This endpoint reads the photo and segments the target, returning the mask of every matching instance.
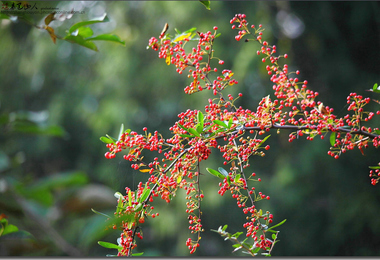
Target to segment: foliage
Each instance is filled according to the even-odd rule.
[[[66,31],[66,35],[64,37],[58,36],[49,24],[55,20],[64,21],[69,19],[73,16],[74,12],[68,13],[63,13],[52,12],[44,18],[44,25],[37,25],[31,19],[27,13],[19,12],[13,12],[15,11],[33,9],[34,6],[37,10],[36,4],[32,5],[27,2],[11,1],[2,1],[3,7],[5,6],[7,13],[2,15],[0,19],[9,19],[13,21],[19,19],[37,28],[48,32],[54,44],[55,44],[57,39],[59,39],[78,44],[91,50],[98,51],[97,47],[93,41],[108,41],[125,45],[125,41],[122,41],[117,35],[111,34],[104,34],[93,36],[93,30],[88,25],[99,23],[109,22],[109,19],[106,14],[101,17],[86,21],[82,21],[74,24]]]

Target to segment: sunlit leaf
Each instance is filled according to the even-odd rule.
[[[213,122],[218,125],[223,126],[223,127],[228,128],[228,126],[222,121],[218,120],[214,120]]]
[[[206,168],[207,171],[211,174],[215,176],[221,178],[219,179],[223,179],[225,178],[222,174],[215,170],[210,168]]]
[[[242,232],[236,232],[236,233],[231,236],[237,238],[242,234],[244,233]]]
[[[203,130],[204,122],[204,116],[202,112],[200,111],[198,111],[197,115],[197,119],[198,123],[202,126],[202,130]]]
[[[267,231],[272,230],[272,229],[281,225],[285,223],[287,219],[284,219],[284,220],[277,224],[269,228]]]
[[[128,195],[128,200],[129,206],[132,206],[132,197],[131,190],[129,190]]]
[[[378,85],[379,84],[375,83],[372,89],[374,92],[380,92],[379,88],[378,90]]]
[[[195,127],[196,130],[200,135],[203,131],[203,127],[199,122]]]
[[[93,30],[89,27],[82,27],[77,30],[77,35],[82,36],[80,37],[86,38],[91,37],[93,34]]]
[[[227,229],[228,225],[227,224],[223,226],[222,231],[225,231]]]
[[[100,137],[100,140],[104,143],[109,144],[114,143],[114,141],[104,136]]]
[[[121,40],[119,37],[119,36],[112,34],[101,34],[103,35],[99,35],[89,38],[84,39],[87,41],[96,41],[94,40],[108,41],[121,44],[125,46],[125,41]]]
[[[3,235],[9,234],[12,233],[19,231],[18,227],[14,225],[10,224],[7,225],[7,227],[6,225],[2,234]]]
[[[144,173],[149,172],[150,172],[151,169],[139,169],[139,171]]]
[[[259,146],[260,146],[272,135],[270,135],[266,136],[260,143]]]
[[[140,197],[139,202],[141,203],[145,201],[148,197],[150,193],[150,189],[146,189],[148,188],[146,186],[141,196]]]
[[[330,136],[330,142],[331,146],[334,146],[336,141],[336,132],[332,132]]]
[[[130,255],[132,256],[140,256],[144,254],[144,252],[139,252],[141,253],[134,253]]]
[[[199,0],[206,8],[206,9],[210,10],[210,1]]]
[[[79,28],[85,26],[92,24],[106,22],[110,21],[105,13],[102,17],[93,19],[92,20],[79,22],[75,24],[69,29],[69,33],[71,34],[72,33]]]
[[[122,248],[123,247],[109,242],[99,241],[98,240],[98,244],[103,247],[111,249],[116,249],[121,250]]]
[[[179,123],[177,123],[178,127],[182,128],[184,130],[188,131],[188,128],[187,128],[183,126]]]
[[[91,41],[86,41],[83,37],[79,35],[75,36],[71,35],[68,35],[63,38],[63,39],[72,43],[75,43],[87,48],[92,49],[90,50],[98,51],[98,49],[96,45]]]
[[[193,128],[189,128],[188,131],[192,134],[198,137],[200,137],[200,134]]]
[[[230,129],[232,126],[233,122],[233,118],[231,117],[228,122],[227,128]]]
[[[112,137],[107,134],[106,135],[107,137],[113,141],[116,142],[118,141],[116,138]]]

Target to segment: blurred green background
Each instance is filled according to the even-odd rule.
[[[139,181],[146,180],[148,174],[133,171],[120,156],[112,160],[105,160],[104,153],[108,150],[98,137],[106,134],[117,135],[121,123],[138,132],[145,126],[151,131],[157,130],[169,138],[169,128],[176,120],[179,113],[188,109],[203,109],[212,94],[208,92],[187,96],[182,89],[188,84],[186,76],[178,75],[173,68],[157,57],[158,53],[146,48],[150,36],[158,37],[165,23],[169,23],[169,33],[174,34],[174,27],[183,31],[195,26],[200,31],[210,30],[216,25],[222,34],[215,43],[215,55],[226,61],[224,67],[234,71],[239,84],[225,92],[235,95],[241,91],[244,95],[237,103],[254,111],[260,99],[271,93],[271,83],[260,59],[256,54],[257,45],[235,41],[229,20],[237,13],[246,13],[248,22],[266,27],[263,39],[277,45],[278,53],[289,53],[288,64],[292,70],[300,69],[300,80],[308,79],[310,89],[320,92],[320,100],[332,107],[339,116],[345,116],[346,95],[353,92],[379,99],[375,94],[364,91],[380,80],[380,2],[361,2],[211,1],[211,12],[197,1],[136,1],[92,2],[86,1],[58,2],[37,2],[39,7],[57,7],[61,10],[77,10],[86,12],[63,22],[54,21],[50,24],[60,36],[74,23],[107,14],[111,22],[92,25],[95,34],[114,33],[126,42],[126,46],[105,42],[97,42],[100,52],[95,52],[80,46],[59,40],[54,45],[46,31],[39,30],[19,21],[0,20],[0,213],[6,214],[10,223],[32,234],[16,233],[10,238],[0,240],[0,255],[5,256],[101,256],[114,253],[97,245],[98,239],[115,243],[119,232],[102,230],[103,218],[91,212],[91,208],[111,214],[116,206],[115,191],[123,192],[125,187],[136,187]],[[326,154],[330,146],[328,139],[309,142],[301,138],[289,144],[286,130],[278,135],[273,132],[267,143],[272,146],[265,157],[252,159],[251,168],[263,181],[255,187],[272,198],[257,205],[274,214],[274,223],[288,219],[280,229],[279,242],[271,254],[275,256],[380,256],[380,187],[370,185],[368,166],[379,162],[379,150],[368,148],[364,156],[356,149],[335,160]],[[145,252],[144,256],[189,256],[185,241],[189,235],[185,201],[181,191],[170,205],[158,200],[154,204],[161,217],[146,222],[143,241],[139,243],[138,252]],[[230,232],[241,231],[245,218],[228,194],[221,198],[217,193],[219,180],[210,175],[205,175],[201,187],[205,194],[203,209],[203,224],[205,231],[202,235],[201,246],[193,256],[245,256],[239,252],[232,254],[231,244],[209,230],[228,223]],[[220,167],[221,159],[215,151],[210,159],[201,167]],[[43,24],[44,15],[32,15],[37,24]],[[373,102],[367,107],[376,111],[380,107]],[[379,126],[378,115],[371,124]]]

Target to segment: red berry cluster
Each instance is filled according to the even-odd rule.
[[[212,174],[221,179],[218,193],[223,196],[228,189],[248,220],[243,226],[246,230],[246,237],[253,239],[252,246],[246,249],[250,254],[255,255],[255,248],[271,252],[274,242],[266,237],[268,227],[273,221],[273,215],[256,208],[257,201],[271,198],[249,186],[249,181],[262,181],[253,173],[246,177],[249,160],[253,155],[262,156],[271,148],[264,143],[269,137],[268,132],[275,128],[278,132],[282,129],[290,130],[289,143],[302,136],[311,141],[317,136],[323,139],[330,132],[331,150],[327,153],[337,159],[343,153],[356,147],[361,151],[371,144],[375,147],[379,147],[379,129],[362,125],[374,117],[375,113],[366,111],[364,107],[371,100],[352,92],[347,99],[348,109],[352,113],[340,118],[333,114],[333,109],[316,100],[319,94],[309,89],[307,80],[298,80],[299,71],[290,72],[287,64],[280,65],[280,61],[287,58],[288,54],[276,56],[277,48],[262,40],[264,30],[261,25],[248,27],[245,14],[237,14],[231,20],[232,28],[239,31],[235,39],[239,41],[244,37],[254,36],[245,40],[258,42],[261,46],[256,55],[263,55],[262,62],[270,62],[266,69],[273,85],[274,99],[269,96],[263,97],[259,103],[256,111],[236,106],[236,101],[242,94],[235,98],[229,94],[225,99],[221,91],[230,85],[238,84],[233,78],[234,73],[230,70],[225,69],[214,80],[210,78],[210,72],[217,72],[218,68],[211,68],[211,59],[217,59],[219,65],[223,65],[224,61],[214,57],[213,43],[217,36],[216,32],[218,28],[214,27],[214,33],[193,33],[193,29],[177,35],[173,39],[167,33],[167,24],[159,37],[160,41],[153,37],[149,41],[149,47],[159,52],[159,58],[165,59],[168,65],[174,64],[179,74],[188,69],[188,77],[192,79],[191,84],[185,88],[185,93],[190,94],[206,89],[213,90],[214,95],[220,94],[218,98],[209,99],[204,112],[189,109],[179,114],[179,120],[169,129],[174,135],[166,140],[158,132],[150,133],[144,128],[145,135],[128,130],[121,134],[120,138],[107,144],[108,151],[104,156],[111,160],[116,154],[125,150],[124,160],[130,161],[133,169],[150,173],[145,187],[141,182],[135,192],[131,192],[130,188],[126,188],[127,196],[121,198],[115,215],[124,219],[119,226],[122,231],[119,244],[124,248],[118,254],[128,256],[135,247],[135,237],[143,238],[139,231],[147,216],[154,218],[160,213],[151,214],[153,208],[148,203],[153,202],[153,198],[159,196],[168,203],[173,199],[178,189],[184,189],[186,193],[186,213],[188,214],[189,228],[192,234],[197,234],[197,240],[187,239],[186,245],[193,254],[199,246],[200,234],[203,230],[201,222],[201,202],[204,196],[200,189],[201,173],[200,162],[208,159],[213,148],[219,149],[224,159],[223,166],[229,166],[228,171],[221,167],[216,170],[206,169]],[[144,162],[143,150],[153,151],[161,154],[161,158],[156,157],[150,162]],[[380,166],[370,170],[371,183],[375,185],[380,179]],[[237,238],[220,229],[219,233],[244,248]],[[184,48],[192,39],[197,40],[197,45],[188,52]]]
[[[192,94],[201,91],[205,89],[209,90],[213,90],[213,94],[216,95],[227,86],[237,84],[236,80],[232,79],[233,73],[229,70],[223,70],[222,75],[218,76],[215,80],[211,80],[209,76],[210,72],[216,72],[219,70],[215,67],[211,68],[211,59],[218,59],[221,66],[225,62],[213,56],[213,41],[218,36],[216,32],[218,28],[215,25],[213,34],[211,31],[204,33],[200,32],[194,33],[190,30],[177,36],[172,39],[167,35],[164,37],[160,37],[161,41],[159,44],[157,39],[153,37],[149,40],[149,47],[155,50],[159,50],[159,58],[165,59],[168,65],[173,64],[176,66],[176,70],[180,75],[189,67],[187,78],[192,78],[190,85],[186,86],[184,90],[186,94]],[[192,52],[186,53],[185,49],[185,45],[197,35],[198,42],[196,46],[192,48]],[[201,80],[206,83],[203,85],[201,84]]]

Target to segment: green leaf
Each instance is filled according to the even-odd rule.
[[[374,130],[375,133],[379,135],[380,135],[380,130]]]
[[[276,234],[272,234],[272,239],[275,240],[276,240],[277,237]]]
[[[210,10],[210,1],[207,1],[199,0],[206,8],[206,9]]]
[[[250,251],[254,254],[257,253],[260,249],[260,247],[257,247],[253,249]]]
[[[112,218],[110,216],[104,213],[100,212],[97,211],[92,208],[91,207],[91,211],[92,211],[97,214],[100,215],[104,216],[108,218]]]
[[[111,249],[116,249],[121,250],[122,248],[123,247],[109,242],[99,241],[98,240],[98,244],[103,247]]]
[[[185,31],[184,33],[187,33],[185,34],[192,32],[196,30],[196,27],[192,27],[192,28]]]
[[[375,83],[372,90],[375,92],[378,90],[378,85],[379,84]]]
[[[89,27],[82,27],[78,29],[78,31],[77,35],[84,37],[82,38],[87,38],[92,36],[93,34],[93,30]]]
[[[112,137],[107,134],[105,135],[114,142],[115,142],[119,141],[115,139],[117,138]]]
[[[228,128],[228,126],[222,121],[218,120],[214,120],[213,122],[218,125],[225,127],[223,128]]]
[[[179,127],[188,132],[188,128],[187,128],[183,126],[179,123],[177,123],[178,127]]]
[[[224,178],[225,177],[229,176],[228,172],[223,168],[221,167],[219,167],[218,170],[223,176],[224,174]]]
[[[237,183],[239,180],[241,176],[242,175],[238,174],[235,176],[234,182]]]
[[[214,39],[219,37],[221,34],[222,33],[219,33],[215,35]]]
[[[141,196],[140,197],[139,202],[141,203],[147,199],[150,193],[150,189],[147,189],[147,184]]]
[[[336,132],[332,132],[330,136],[330,142],[331,146],[334,146],[336,141]]]
[[[68,35],[63,38],[63,39],[69,42],[75,43],[87,48],[92,49],[90,50],[98,51],[98,49],[96,45],[91,41],[86,41],[83,37],[79,35],[75,36],[71,35]]]
[[[215,125],[216,124],[212,124],[207,127],[203,129],[203,132],[208,132],[211,127]]]
[[[231,181],[229,176],[228,176],[224,178],[228,179],[227,180],[228,185],[229,184],[230,187],[231,185]]]
[[[267,230],[267,231],[272,230],[272,229],[281,225],[285,223],[286,221],[286,219],[284,219],[284,220],[277,224],[273,226],[268,229]]]
[[[272,135],[270,135],[266,136],[260,143],[259,146],[260,146]]]
[[[14,225],[10,224],[8,224],[5,228],[2,234],[3,235],[9,234],[12,233],[19,231],[18,227]]]
[[[379,169],[380,169],[380,166],[369,166],[370,169],[376,169],[374,170]]]
[[[228,225],[224,225],[222,229],[222,231],[225,231],[227,229]]]
[[[203,131],[204,121],[204,116],[202,112],[200,111],[198,111],[197,116],[197,120],[200,125],[201,125]]]
[[[230,129],[231,129],[232,123],[233,125],[233,121],[232,117],[231,117],[228,122],[227,128]]]
[[[121,137],[124,132],[124,124],[121,124],[120,131],[119,132],[118,139],[119,141]]]
[[[200,135],[203,131],[203,125],[202,127],[200,123],[198,123],[195,127],[196,130]]]
[[[231,236],[237,238],[242,234],[244,233],[242,232],[236,232],[236,233]]]
[[[134,253],[130,255],[132,256],[139,256],[143,255],[144,252],[139,252],[141,253]]]
[[[119,36],[112,34],[101,34],[103,35],[99,35],[89,38],[84,39],[87,41],[101,40],[104,41],[108,41],[117,43],[121,44],[125,46],[125,41],[121,40],[119,37]]]
[[[104,143],[109,144],[114,143],[114,141],[104,136],[100,137],[100,140]]]
[[[132,195],[131,190],[129,190],[128,195],[128,203],[131,208],[132,205]]]
[[[192,134],[198,137],[200,137],[200,135],[195,129],[191,128],[189,128],[188,131]]]
[[[207,171],[211,174],[221,179],[224,179],[225,178],[222,174],[215,170],[210,168],[206,168]]]
[[[106,22],[110,21],[109,20],[106,14],[104,14],[103,17],[92,19],[93,20],[79,22],[75,24],[69,29],[69,33],[71,34],[72,33],[79,28],[85,26],[92,24]]]

